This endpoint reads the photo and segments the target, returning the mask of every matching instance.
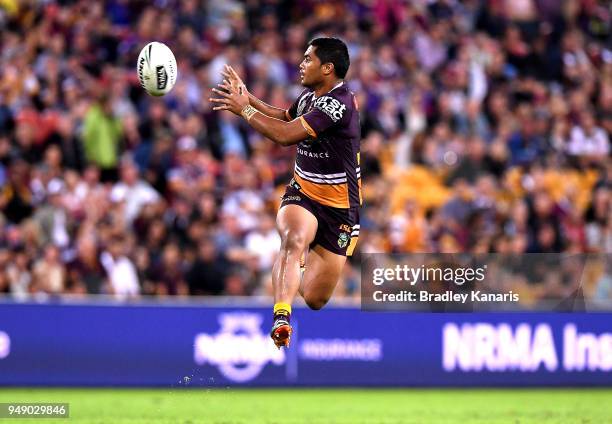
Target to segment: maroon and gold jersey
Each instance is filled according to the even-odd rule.
[[[316,98],[314,91],[304,90],[286,113],[290,119],[299,118],[310,137],[298,143],[294,174],[294,179],[302,192],[311,199],[322,204],[336,208],[346,208],[357,207],[361,205],[360,141],[360,132],[359,115],[354,95],[342,81],[326,94]]]

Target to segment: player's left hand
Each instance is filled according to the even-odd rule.
[[[217,85],[222,89],[212,88],[212,92],[222,97],[220,98],[210,98],[209,101],[218,104],[212,108],[214,110],[227,110],[237,115],[240,115],[245,106],[249,105],[249,101],[248,92],[244,89],[244,85],[234,85],[224,79],[222,83]]]
[[[237,73],[231,66],[226,64],[220,74],[224,77],[224,81],[228,80],[230,85],[239,87],[241,89],[247,92],[247,96],[249,94],[245,84],[244,83]]]

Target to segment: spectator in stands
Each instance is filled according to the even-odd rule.
[[[55,246],[51,244],[45,246],[44,251],[44,256],[35,263],[33,267],[33,278],[32,287],[34,292],[42,292],[50,294],[59,294],[65,289],[66,279],[66,272],[65,267],[61,260],[59,249]]]
[[[106,250],[101,254],[101,262],[107,274],[110,284],[109,293],[120,299],[138,297],[140,293],[140,289],[138,277],[136,269],[132,261],[127,255],[128,252],[126,240],[121,236],[113,236],[109,242]]]
[[[143,206],[147,204],[154,204],[160,200],[160,196],[150,184],[139,177],[139,172],[137,167],[130,157],[125,157],[122,161],[120,170],[121,178],[119,182],[114,185],[109,197],[114,203],[121,204],[123,208],[123,217],[127,226],[130,226],[134,220],[139,214]]]
[[[225,281],[228,271],[229,263],[223,254],[217,251],[214,241],[209,238],[203,238],[198,245],[198,254],[196,259],[186,277],[190,294],[195,295],[217,295],[222,293],[225,288]]]
[[[90,107],[84,118],[83,135],[85,154],[88,161],[100,167],[103,181],[112,181],[116,180],[119,151],[119,144],[122,133],[122,128],[120,120],[113,115],[112,104],[107,93],[100,95],[99,101]]]

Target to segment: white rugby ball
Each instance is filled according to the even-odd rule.
[[[140,84],[145,89],[147,93],[153,96],[162,96],[170,92],[175,84],[178,72],[176,61],[174,55],[168,46],[159,42],[152,42],[143,47],[139,55],[137,65],[137,72]]]

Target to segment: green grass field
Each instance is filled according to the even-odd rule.
[[[494,390],[482,389],[478,390],[369,389],[258,390],[226,389],[149,390],[113,389],[0,389],[0,402],[66,402],[70,404],[70,418],[65,420],[54,419],[41,422],[98,423],[214,423],[222,424],[245,423],[313,424],[344,423],[348,424],[411,423],[514,423],[598,423],[612,423],[612,390],[577,389],[569,390]],[[40,422],[42,420],[24,419],[17,422]]]

